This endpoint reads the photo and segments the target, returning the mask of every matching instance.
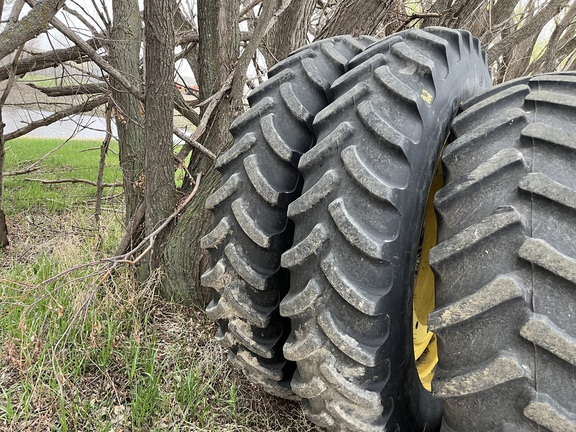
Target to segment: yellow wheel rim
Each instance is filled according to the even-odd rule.
[[[427,200],[425,213],[424,230],[422,238],[421,252],[414,289],[413,304],[413,342],[415,358],[419,377],[422,384],[427,390],[431,392],[431,384],[434,372],[438,359],[437,343],[436,336],[428,330],[428,314],[432,312],[435,306],[435,287],[434,276],[429,264],[429,250],[436,245],[437,237],[437,222],[433,204],[435,193],[443,186],[443,175],[440,162],[438,163]]]

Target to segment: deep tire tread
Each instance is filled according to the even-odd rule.
[[[281,314],[292,319],[292,330],[284,349],[286,357],[296,360],[298,367],[292,383],[295,393],[307,398],[306,412],[309,419],[330,431],[389,430],[417,430],[434,428],[426,414],[403,412],[403,407],[412,403],[399,393],[398,382],[407,379],[406,360],[400,370],[398,362],[391,366],[389,351],[398,346],[398,331],[391,320],[406,305],[400,301],[399,274],[410,273],[397,257],[406,253],[403,247],[419,240],[407,240],[421,223],[411,219],[414,206],[406,207],[407,196],[416,196],[418,187],[428,190],[430,180],[416,180],[417,173],[434,171],[440,142],[457,107],[452,99],[446,100],[445,92],[449,92],[459,102],[481,90],[482,84],[489,84],[489,74],[481,51],[466,50],[467,32],[433,32],[414,30],[400,33],[375,44],[350,62],[350,71],[333,83],[331,91],[336,100],[315,116],[314,124],[319,143],[300,158],[299,168],[305,178],[302,195],[289,206],[288,213],[295,224],[295,240],[291,249],[284,253],[282,262],[291,272],[291,289],[280,305]],[[457,89],[445,85],[470,66],[471,80]],[[319,224],[326,230],[321,241],[314,241]],[[438,406],[438,400],[430,403],[431,412]],[[422,153],[431,152],[424,162]],[[390,392],[395,392],[392,404]]]
[[[212,264],[201,277],[202,284],[217,291],[213,301],[208,307],[207,314],[221,324],[216,337],[223,345],[230,348],[230,360],[247,374],[251,380],[258,383],[272,393],[281,397],[296,398],[289,385],[294,366],[283,357],[282,346],[289,333],[290,321],[278,315],[279,301],[287,292],[287,271],[280,266],[280,255],[292,244],[293,226],[286,214],[289,204],[300,195],[302,180],[297,168],[300,157],[312,146],[315,140],[312,128],[313,117],[326,105],[331,83],[346,71],[347,61],[376,39],[368,37],[357,38],[342,36],[313,43],[297,51],[269,70],[269,79],[248,95],[250,108],[232,123],[230,130],[234,138],[234,144],[217,158],[216,167],[222,174],[222,185],[207,199],[206,206],[214,214],[214,228],[200,242],[210,252]]]
[[[439,361],[432,391],[445,399],[444,432],[511,430],[534,432],[539,430],[562,431],[576,430],[573,371],[576,364],[576,323],[571,316],[576,307],[576,249],[573,240],[576,229],[576,166],[574,157],[576,130],[576,80],[570,75],[541,75],[504,84],[464,104],[464,110],[453,123],[456,140],[448,145],[442,160],[448,174],[445,187],[437,193],[435,203],[439,216],[439,243],[430,253],[430,262],[436,273],[436,310],[430,315],[429,324],[439,337]],[[487,416],[475,408],[480,405],[492,414]]]

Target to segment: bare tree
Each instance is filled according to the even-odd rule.
[[[575,1],[551,0],[538,1],[500,0],[496,2],[489,0],[477,0],[473,1],[461,0],[452,1],[438,0],[430,4],[423,2],[423,8],[428,12],[433,12],[436,16],[424,19],[421,25],[438,25],[455,28],[467,29],[480,39],[487,52],[489,61],[493,69],[495,82],[500,82],[529,74],[547,72],[568,68],[576,50],[576,44],[574,40],[576,20]],[[553,29],[547,34],[549,28]]]

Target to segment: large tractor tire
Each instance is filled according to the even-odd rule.
[[[270,70],[268,80],[249,95],[250,108],[233,122],[230,129],[234,139],[232,147],[218,158],[216,166],[222,175],[221,187],[207,199],[206,207],[212,210],[215,228],[201,240],[201,246],[210,252],[211,266],[202,276],[202,284],[215,290],[214,299],[207,308],[207,315],[220,323],[217,337],[229,350],[229,360],[244,371],[245,375],[271,393],[284,398],[295,398],[289,384],[295,366],[286,361],[282,353],[282,346],[290,331],[290,322],[278,314],[278,305],[288,290],[289,282],[288,272],[280,267],[280,255],[292,245],[293,225],[286,217],[287,206],[301,194],[302,180],[297,168],[299,159],[316,141],[311,125],[315,115],[328,104],[328,92],[333,81],[345,72],[348,61],[376,38],[342,36],[321,41],[302,48]]]
[[[576,76],[558,74],[521,79],[499,86],[468,105],[452,124],[457,139],[447,146],[443,158],[446,186],[436,195],[435,204],[439,218],[439,244],[431,251],[430,262],[436,273],[436,310],[429,316],[429,325],[439,338],[439,362],[433,384],[433,392],[445,402],[444,432],[528,431],[576,432]]]
[[[490,86],[490,75],[478,41],[467,32],[437,28],[402,32],[374,44],[350,62],[351,70],[332,85],[335,101],[316,116],[314,123],[318,143],[300,159],[299,168],[304,177],[303,195],[289,206],[288,214],[295,224],[294,246],[282,256],[282,265],[291,271],[290,291],[279,307],[281,314],[292,319],[292,330],[284,348],[284,356],[298,365],[291,384],[294,392],[306,400],[304,408],[309,419],[329,431],[432,431],[440,425],[441,405],[422,384],[417,370],[413,340],[413,287],[424,211],[433,173],[450,124],[461,102]],[[431,347],[422,356],[430,354],[426,365],[434,365]],[[420,319],[423,326],[430,308]]]

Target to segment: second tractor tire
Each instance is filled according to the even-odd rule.
[[[439,245],[430,253],[430,262],[437,275],[437,309],[430,315],[429,324],[439,338],[439,362],[432,390],[445,401],[444,432],[541,431],[576,432],[576,176],[576,75],[558,74],[522,78],[494,88],[491,92],[471,101],[453,123],[454,141],[448,145],[443,157],[446,185],[436,196],[436,207],[439,217]]]
[[[417,372],[412,339],[412,309],[413,285],[424,211],[434,170],[451,121],[462,101],[490,87],[491,81],[485,58],[478,41],[467,32],[437,28],[401,32],[371,46],[351,62],[351,70],[333,83],[334,101],[316,116],[314,123],[318,143],[300,159],[299,168],[304,177],[303,194],[288,207],[288,215],[295,223],[294,246],[283,255],[281,264],[291,270],[290,291],[279,307],[281,314],[292,319],[292,331],[284,347],[284,356],[298,364],[292,383],[294,392],[306,400],[305,408],[308,418],[329,431],[433,431],[440,425],[442,405],[422,386]]]

